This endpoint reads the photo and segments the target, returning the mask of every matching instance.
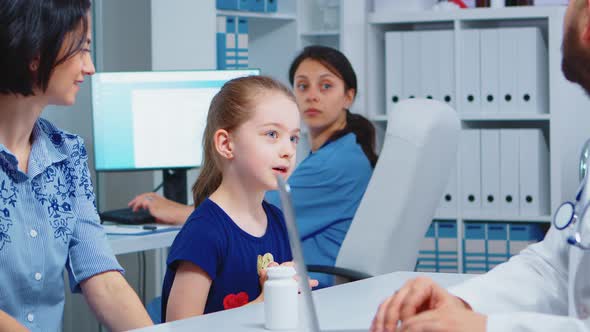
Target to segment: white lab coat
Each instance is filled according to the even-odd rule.
[[[544,240],[525,249],[518,255],[484,275],[473,278],[458,286],[451,288],[450,292],[465,300],[476,311],[488,314],[487,331],[583,331],[590,332],[590,250],[586,251],[570,245],[565,241],[571,233],[569,229],[561,231],[552,226]],[[590,176],[585,179],[586,185],[580,201],[578,209],[582,209],[590,200]],[[584,227],[590,228],[590,208],[585,216],[581,216]],[[590,237],[590,231],[582,233]]]

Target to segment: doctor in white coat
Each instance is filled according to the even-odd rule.
[[[476,277],[447,291],[428,278],[418,278],[410,281],[381,304],[373,321],[371,331],[525,331],[590,331],[590,208],[584,213],[590,202],[590,176],[586,176],[574,202],[562,205],[554,219],[554,223],[543,241],[530,246],[512,259],[484,275]],[[578,83],[590,94],[590,0],[570,0],[565,18],[562,69],[567,80]]]

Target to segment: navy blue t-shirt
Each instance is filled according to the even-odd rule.
[[[260,264],[268,265],[271,254],[275,262],[280,263],[292,260],[285,223],[282,212],[275,206],[263,201],[262,205],[267,217],[267,228],[265,234],[259,238],[245,232],[226,214],[224,210],[208,198],[195,209],[173,242],[167,261],[167,268],[162,291],[162,318],[165,322],[166,307],[179,262],[188,261],[198,266],[206,272],[212,280],[212,284],[208,294],[204,314],[240,306],[257,298],[261,292],[258,274],[258,268]]]

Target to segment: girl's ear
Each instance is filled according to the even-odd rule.
[[[217,152],[221,157],[229,160],[233,159],[233,144],[231,136],[227,130],[223,129],[220,129],[215,132],[214,137],[214,142],[215,148]]]
[[[345,92],[345,107],[346,109],[350,109],[354,100],[355,93],[355,89],[351,88]]]

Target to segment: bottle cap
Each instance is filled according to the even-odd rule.
[[[275,266],[273,267],[268,267],[267,270],[267,275],[269,279],[282,279],[289,278],[293,277],[296,273],[294,267],[290,266]]]

